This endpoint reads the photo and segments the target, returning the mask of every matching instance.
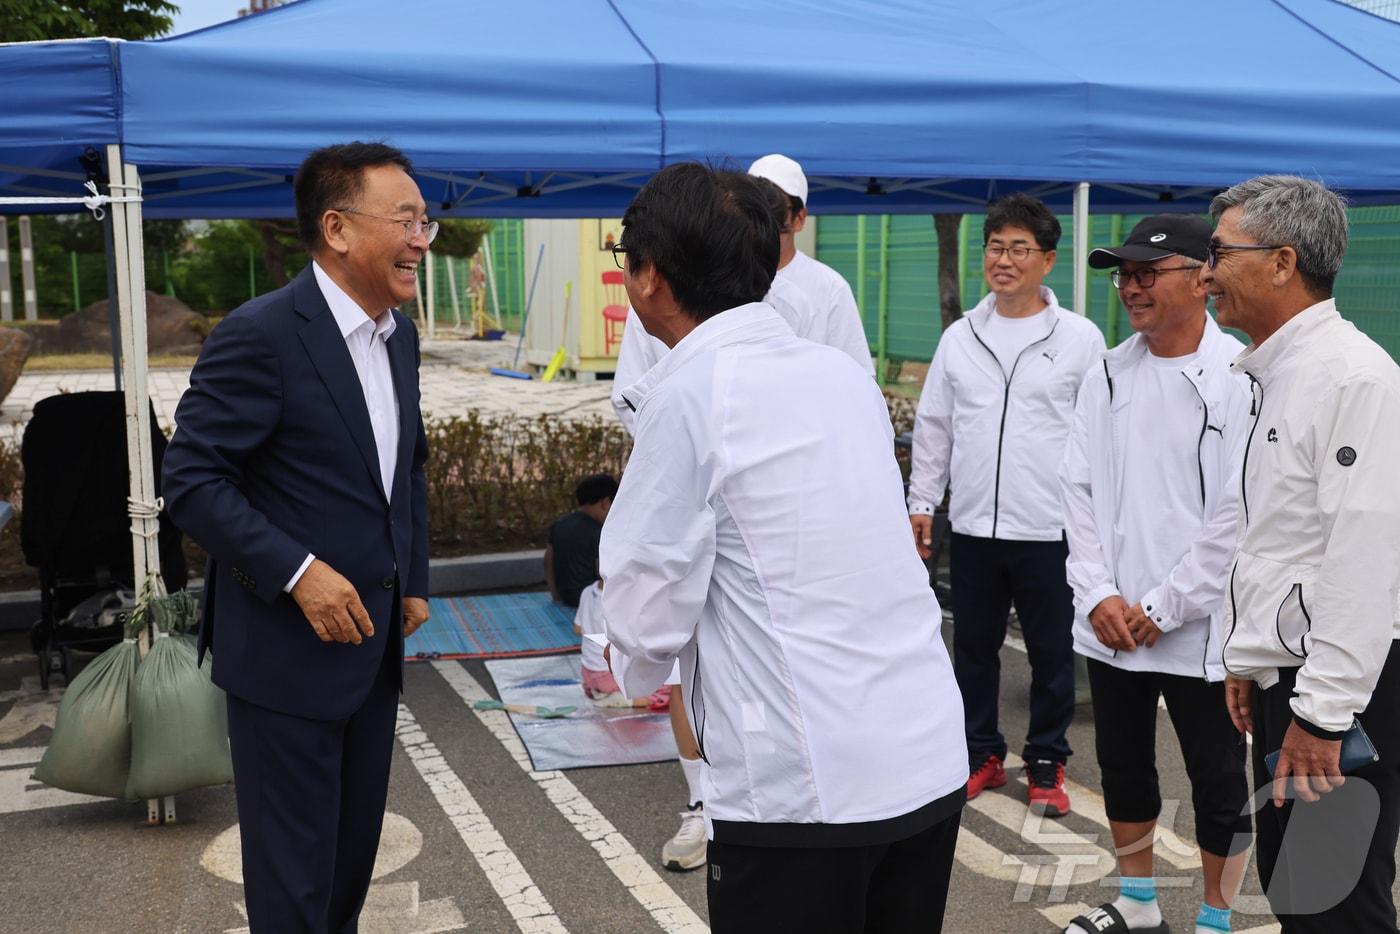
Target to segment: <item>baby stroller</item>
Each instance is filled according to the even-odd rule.
[[[39,401],[23,435],[21,454],[24,470],[20,541],[27,562],[38,570],[42,612],[31,631],[31,643],[39,659],[41,687],[46,688],[54,670],[70,678],[71,650],[100,651],[119,642],[136,599],[131,524],[127,511],[129,484],[124,399],[122,392],[100,391],[57,395]],[[162,577],[170,591],[185,587],[186,568],[180,531],[162,514],[158,539]],[[157,496],[160,488],[160,467],[167,442],[152,411],[150,417]]]

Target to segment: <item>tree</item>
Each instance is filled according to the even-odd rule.
[[[168,0],[0,0],[0,42],[97,37],[106,37],[137,40],[163,36],[170,30],[179,7]]]
[[[439,255],[466,258],[474,256],[479,249],[482,241],[490,232],[492,228],[491,221],[477,218],[449,219],[440,221],[440,229],[432,247],[433,251]]]
[[[938,253],[938,284],[942,327],[944,331],[962,315],[960,269],[958,260],[959,244],[959,228],[964,215],[955,213],[934,215]]]

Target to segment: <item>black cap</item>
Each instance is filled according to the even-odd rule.
[[[1136,225],[1123,245],[1112,249],[1098,248],[1089,253],[1088,263],[1092,268],[1102,269],[1118,266],[1123,260],[1148,262],[1174,255],[1181,255],[1204,262],[1207,255],[1207,247],[1214,230],[1208,221],[1197,215],[1183,214],[1160,214],[1145,218]]]

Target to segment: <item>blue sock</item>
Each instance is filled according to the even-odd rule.
[[[1231,929],[1231,910],[1218,908],[1202,903],[1196,922],[1197,927],[1206,928],[1213,931],[1217,931],[1227,934]]]
[[[1120,894],[1125,897],[1141,903],[1149,903],[1156,899],[1155,877],[1130,877],[1122,876],[1120,880]]]

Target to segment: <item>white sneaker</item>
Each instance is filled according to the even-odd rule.
[[[661,861],[665,868],[675,871],[691,870],[704,865],[706,860],[707,839],[702,802],[693,809],[680,812],[681,822],[679,830],[662,848]]]

